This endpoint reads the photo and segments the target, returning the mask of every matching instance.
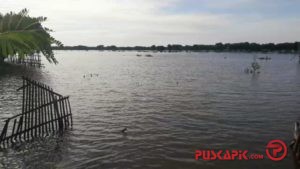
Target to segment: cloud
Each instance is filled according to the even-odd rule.
[[[98,0],[20,0],[1,0],[0,12],[4,13],[10,11],[18,11],[25,7],[29,9],[32,16],[47,16],[48,20],[44,25],[56,31],[52,34],[66,45],[75,45],[79,44],[90,45],[96,45],[101,44],[108,45],[112,44],[121,45],[144,45],[176,43],[191,44],[197,43],[234,42],[245,41],[268,42],[295,41],[300,38],[300,34],[296,27],[299,27],[299,12],[292,9],[296,2],[289,0],[286,1],[274,0],[286,8],[291,8],[290,12],[284,12],[283,17],[279,17],[284,9],[268,0],[264,1],[252,0],[216,0],[214,1],[204,0]]]

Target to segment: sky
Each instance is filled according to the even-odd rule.
[[[261,43],[275,43],[300,41],[300,0],[0,0],[0,13],[6,13],[12,11],[17,12],[24,8],[28,8],[31,16],[44,16],[49,19],[43,24],[50,29],[55,30],[51,34],[65,45],[85,45],[89,46],[104,45],[131,46],[141,45],[144,46],[156,45],[179,44],[187,45],[198,44],[214,44],[218,42],[228,43],[243,42],[247,41]]]

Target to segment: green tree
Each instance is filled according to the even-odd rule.
[[[58,63],[54,56],[51,46],[52,45],[62,46],[62,43],[53,38],[50,34],[51,30],[47,28],[42,26],[42,22],[46,21],[47,17],[29,17],[27,9],[23,9],[18,13],[11,12],[4,15],[0,13],[0,63],[3,63],[5,58],[13,56],[17,56],[19,59],[23,59],[32,54],[37,53],[42,53],[50,63]]]

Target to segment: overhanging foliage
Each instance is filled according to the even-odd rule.
[[[0,57],[5,58],[16,55],[21,59],[26,57],[26,56],[41,52],[47,59],[51,63],[58,63],[54,56],[51,46],[53,44],[58,46],[62,46],[62,43],[54,39],[50,34],[51,30],[47,28],[42,26],[42,22],[46,21],[47,17],[29,17],[27,9],[24,9],[18,13],[11,12],[4,15],[0,14]]]

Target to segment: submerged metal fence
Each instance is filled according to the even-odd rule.
[[[23,77],[23,86],[17,90],[22,90],[23,94],[22,105],[22,113],[14,116],[5,120],[5,124],[1,133],[0,138],[0,145],[6,145],[20,141],[27,141],[32,139],[36,137],[42,137],[49,134],[57,131],[61,132],[65,130],[73,124],[72,117],[71,108],[69,100],[69,97],[65,97],[53,91],[50,87],[46,85],[30,79]]]

